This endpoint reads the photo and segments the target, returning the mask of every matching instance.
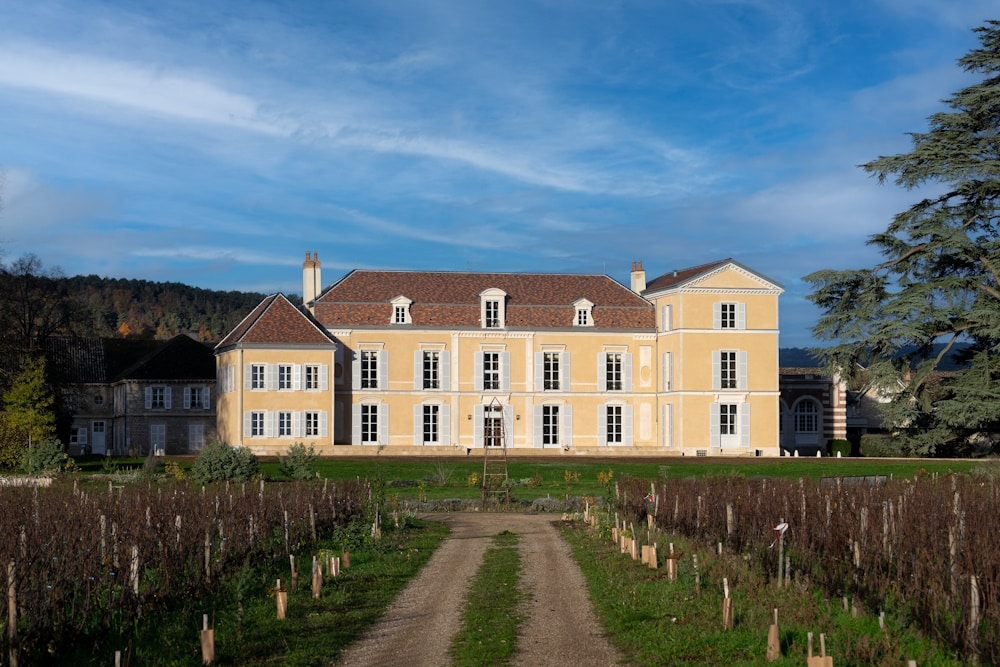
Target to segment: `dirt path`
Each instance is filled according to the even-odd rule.
[[[619,655],[602,634],[593,612],[580,571],[552,523],[553,515],[485,514],[457,513],[430,516],[450,524],[452,533],[420,574],[403,592],[384,617],[356,644],[345,653],[340,664],[354,667],[375,666],[442,667],[449,664],[447,652],[453,637],[459,628],[466,589],[494,535],[507,529],[521,535],[523,586],[533,596],[526,608],[528,617],[522,628],[514,664],[532,666],[607,667],[618,663]]]

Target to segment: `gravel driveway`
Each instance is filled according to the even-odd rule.
[[[522,587],[533,596],[526,606],[527,617],[522,627],[513,664],[535,666],[605,667],[619,663],[620,656],[603,635],[594,615],[582,576],[566,545],[553,525],[554,515],[454,513],[426,516],[447,523],[453,531],[415,580],[403,591],[383,618],[357,643],[346,651],[340,664],[356,667],[372,666],[443,667],[449,664],[448,648],[460,625],[465,592],[495,534],[507,530],[519,534],[523,570]]]

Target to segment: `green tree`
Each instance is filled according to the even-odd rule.
[[[878,249],[885,260],[872,268],[842,271],[820,270],[804,278],[814,287],[810,299],[824,311],[813,331],[818,339],[836,343],[817,352],[827,366],[849,380],[865,365],[868,379],[893,399],[885,407],[885,416],[913,454],[962,453],[974,434],[997,432],[1000,424],[1000,209],[1000,20],[974,29],[981,44],[958,61],[963,70],[981,75],[981,80],[944,101],[950,109],[931,115],[928,132],[912,133],[912,151],[878,158],[862,166],[882,184],[891,178],[898,186],[930,194],[895,216],[885,231],[869,237],[868,244]],[[939,373],[940,362],[958,352],[964,369],[950,374]]]
[[[32,444],[56,438],[56,418],[54,410],[55,402],[53,393],[46,380],[44,358],[27,356],[23,359],[20,367],[10,387],[3,396],[5,430],[14,441],[10,444],[15,448],[28,449]]]

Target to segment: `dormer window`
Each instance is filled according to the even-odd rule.
[[[480,294],[481,302],[481,317],[482,327],[488,329],[500,329],[505,327],[505,303],[506,293],[497,288],[491,288],[484,291]]]
[[[593,303],[586,299],[582,298],[574,302],[575,313],[574,322],[574,326],[593,326]]]
[[[412,324],[410,307],[413,301],[404,296],[398,296],[391,300],[393,307],[393,311],[391,323],[395,325]]]

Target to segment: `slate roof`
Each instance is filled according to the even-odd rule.
[[[284,295],[279,293],[267,297],[231,332],[215,347],[217,352],[236,345],[247,344],[271,344],[334,345],[333,341],[324,330],[302,311],[291,303]]]
[[[481,328],[480,293],[492,287],[506,292],[505,323],[507,329],[572,328],[577,314],[573,303],[582,298],[592,301],[594,327],[602,328],[651,330],[655,328],[655,313],[650,303],[607,276],[599,275],[354,270],[318,297],[315,305],[316,319],[326,327],[388,326],[394,310],[390,300],[402,295],[412,300],[410,311],[413,327]]]
[[[179,334],[117,375],[117,380],[197,380],[210,381],[216,378],[216,367],[214,355],[211,348],[185,335]]]
[[[117,379],[123,371],[144,357],[164,345],[164,341],[147,339],[119,339],[63,337],[51,337],[44,342],[44,350],[50,372],[54,380],[61,383],[108,383]]]

